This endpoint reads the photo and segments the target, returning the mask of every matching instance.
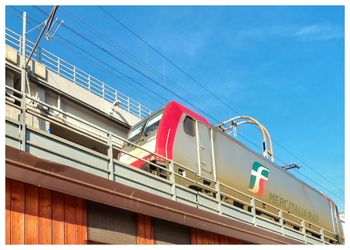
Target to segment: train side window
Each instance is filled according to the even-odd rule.
[[[185,133],[193,137],[194,135],[195,137],[195,126],[194,126],[195,124],[193,118],[192,118],[188,116],[186,116],[186,117],[183,124],[184,125],[184,129]]]

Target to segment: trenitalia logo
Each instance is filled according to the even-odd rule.
[[[270,170],[258,162],[254,162],[252,166],[250,178],[249,189],[247,189],[251,192],[256,194],[257,195],[262,195],[264,191],[264,184],[268,179],[268,175],[270,171]]]

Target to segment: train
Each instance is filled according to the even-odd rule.
[[[285,213],[290,214],[334,233],[337,239],[343,238],[343,231],[336,204],[324,194],[302,181],[277,164],[262,155],[255,152],[219,128],[213,125],[205,118],[177,102],[171,101],[164,107],[138,123],[130,129],[127,140],[132,143],[125,143],[119,156],[120,161],[138,168],[155,173],[166,178],[166,174],[162,169],[162,158],[154,156],[159,155],[168,159],[173,160],[181,166],[186,166],[186,169],[177,168],[178,173],[185,175],[187,168],[202,177],[205,185],[212,186],[211,180],[216,180],[233,189],[254,197],[263,202],[262,207],[266,204],[282,209]],[[205,188],[184,182],[183,184],[198,191],[210,194]],[[187,170],[187,178],[196,178]],[[243,204],[233,204],[242,208]],[[148,162],[154,162],[158,168]],[[137,145],[147,150],[135,146]]]

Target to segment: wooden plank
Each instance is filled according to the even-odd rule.
[[[154,244],[153,229],[152,223],[151,222],[151,218],[148,216],[140,214],[138,214],[137,217],[137,244]]]
[[[11,186],[12,180],[7,178],[6,178],[6,204],[5,221],[6,225],[5,230],[5,244],[11,244]]]
[[[200,233],[200,244],[208,244],[208,232],[204,231],[201,230]]]
[[[215,236],[214,237],[215,234],[211,232],[207,232],[208,242],[208,244],[215,244],[214,238]]]
[[[220,234],[219,239],[220,244],[229,244],[228,239],[228,237],[221,235]]]
[[[195,241],[196,243],[194,244],[202,244],[201,241],[201,231],[198,229],[194,229],[195,234],[194,235]]]
[[[64,215],[64,196],[62,193],[54,192],[53,190],[52,195],[52,232],[53,238],[52,240],[53,244],[63,244],[65,243],[65,239],[64,234],[65,236]]]
[[[228,237],[228,239],[229,243],[227,244],[242,244],[245,243],[241,240],[233,238]]]
[[[219,244],[218,237],[219,236],[215,233],[211,233],[213,232],[209,233],[209,238],[208,240],[209,244]]]
[[[213,244],[220,244],[220,242],[219,235],[215,233],[214,236],[213,240]]]
[[[145,217],[146,227],[146,231],[145,229],[146,233],[145,237],[146,239],[146,244],[154,244],[153,229],[152,220],[150,216],[145,216],[146,218]]]
[[[191,231],[191,243],[194,244],[198,244],[197,235],[198,234],[196,229],[194,228],[192,228]]]
[[[51,213],[52,208],[51,191],[47,189],[44,188],[40,188],[39,191],[39,240],[39,244],[52,244],[52,211]]]
[[[86,244],[87,242],[87,220],[86,205],[86,201],[80,198],[76,198],[76,211],[75,209],[76,215],[75,213],[76,221],[76,244]]]
[[[25,232],[25,244],[38,244],[38,215],[39,209],[38,204],[39,194],[38,187],[33,185],[27,184],[25,184],[25,224],[24,228]]]
[[[195,238],[196,236],[196,244],[201,244],[201,241],[200,236],[201,238],[200,231],[197,229],[195,229],[196,234]]]
[[[144,218],[141,214],[137,214],[137,233],[136,231],[137,235],[137,244],[144,244],[144,236],[143,238],[144,232]]]
[[[12,179],[11,192],[11,244],[24,244],[24,215],[25,209],[24,211],[25,205],[25,183],[13,180]]]
[[[65,201],[64,212],[65,216],[64,220],[65,226],[65,244],[76,244],[76,235],[75,216],[75,199],[73,196],[69,195],[65,195]]]

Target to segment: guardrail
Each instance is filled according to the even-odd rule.
[[[257,227],[263,228],[285,236],[294,238],[309,244],[329,244],[337,242],[336,236],[331,232],[302,218],[290,214],[277,207],[264,203],[263,201],[224,184],[218,181],[201,176],[191,169],[161,155],[156,154],[129,141],[122,137],[88,122],[80,118],[49,105],[6,85],[6,106],[14,110],[7,115],[6,122],[6,144],[16,147],[34,154],[40,152],[51,160],[55,160],[86,171],[141,189],[202,209],[248,223]],[[86,137],[105,148],[105,152],[100,152],[69,141],[69,138],[62,138],[45,130],[40,130],[33,125],[33,120],[38,119],[42,122],[55,125]],[[112,151],[116,150],[149,164],[163,174],[159,176],[124,164],[118,161]],[[126,143],[133,146],[150,155],[147,159],[132,154],[121,147]],[[65,153],[56,148],[65,146],[70,153]],[[155,158],[162,162],[162,167],[151,160]],[[191,185],[198,187],[197,191],[187,188]],[[49,144],[52,142],[56,143],[50,149]]]
[[[47,69],[76,84],[90,92],[110,102],[118,101],[121,108],[138,117],[143,118],[152,113],[152,110],[144,106],[102,81],[80,69],[74,65],[55,55],[44,48],[38,47],[33,55],[32,59],[45,65]],[[5,30],[5,42],[16,49],[21,55],[21,46],[22,36],[7,28]],[[34,45],[33,41],[27,40],[26,55],[29,55]]]

